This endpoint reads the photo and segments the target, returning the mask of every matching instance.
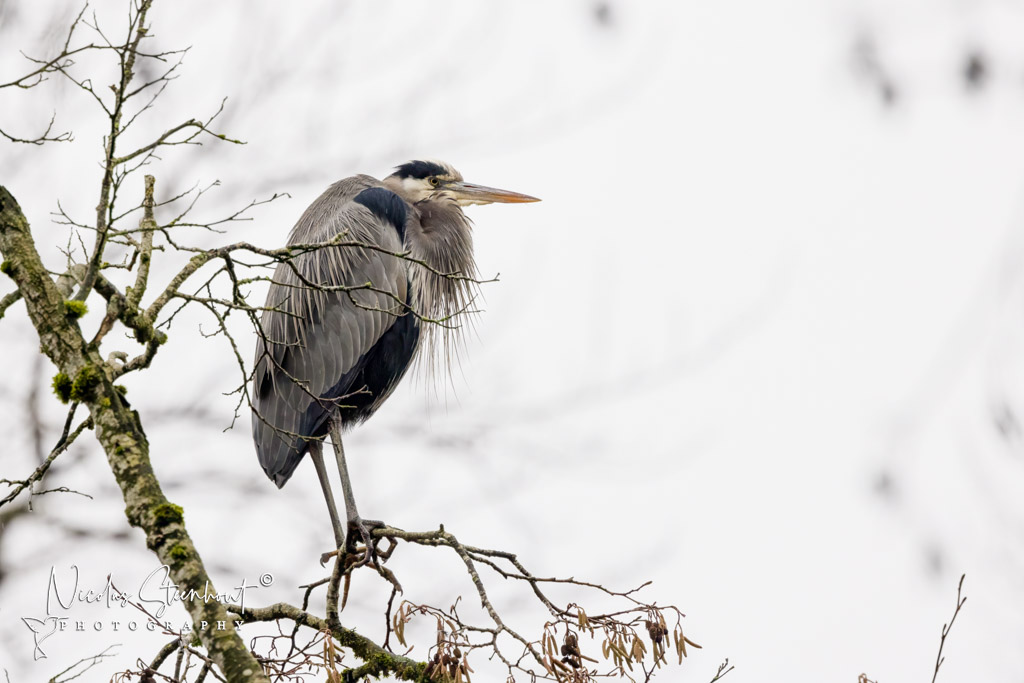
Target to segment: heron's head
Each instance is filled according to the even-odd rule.
[[[540,200],[531,196],[510,191],[465,182],[461,174],[452,166],[444,162],[415,160],[399,166],[383,183],[414,203],[429,200],[449,199],[461,206],[467,206],[475,204],[535,202]]]

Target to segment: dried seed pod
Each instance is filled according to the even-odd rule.
[[[571,672],[572,670],[561,661],[557,659],[553,659],[555,660],[551,660],[551,663],[555,665],[559,669],[565,672]]]
[[[640,639],[641,638],[635,638],[632,645],[631,652],[633,659],[637,661],[642,660],[645,652],[645,647]]]

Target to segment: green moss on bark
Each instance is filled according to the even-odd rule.
[[[69,309],[65,307],[65,297],[41,261],[28,224],[16,201],[4,187],[0,186],[0,253],[9,263],[4,269],[17,285],[23,299],[26,312],[39,335],[40,350],[62,371],[63,378],[55,378],[54,391],[61,399],[66,394],[68,400],[86,399],[97,439],[102,446],[122,494],[129,523],[145,530],[148,546],[155,549],[160,560],[169,566],[173,581],[183,589],[217,592],[184,528],[182,509],[166,500],[149,460],[148,441],[136,414],[127,409],[106,379],[99,350],[85,340],[78,325],[68,317]],[[207,630],[197,633],[210,657],[228,680],[244,683],[267,683],[267,678],[239,635],[233,630]],[[183,603],[194,623],[226,621],[231,617],[218,601],[188,600]],[[179,562],[166,552],[179,545],[190,557]],[[140,16],[138,26],[145,26],[145,19]],[[149,0],[142,0],[141,5],[148,9]]]
[[[183,523],[183,507],[167,502],[154,507],[153,512],[155,520],[159,525],[164,526],[174,523]]]
[[[87,305],[84,302],[75,300],[65,300],[64,302],[65,314],[69,319],[76,320],[84,316],[88,311]]]
[[[72,385],[70,393],[70,398],[75,401],[82,402],[91,402],[95,397],[96,388],[101,381],[100,371],[92,365],[85,365],[76,376]]]
[[[73,383],[69,376],[63,372],[59,372],[53,377],[52,386],[55,394],[62,403],[67,404],[71,397]]]

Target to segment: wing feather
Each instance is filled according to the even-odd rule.
[[[303,253],[277,267],[261,319],[262,334],[257,344],[253,387],[253,433],[261,466],[278,486],[284,485],[307,450],[309,439],[322,437],[327,431],[326,419],[345,394],[360,388],[342,386],[365,355],[404,311],[398,302],[406,300],[408,281],[407,262],[374,249],[331,246]],[[369,245],[390,252],[401,252],[403,245],[395,226],[353,199],[366,188],[382,186],[370,176],[357,176],[334,183],[307,209],[289,235],[289,246],[328,242],[343,233],[343,241]],[[339,286],[356,289],[338,292]]]

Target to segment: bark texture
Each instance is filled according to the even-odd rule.
[[[144,531],[147,545],[168,568],[170,577],[184,593],[193,589],[198,594],[216,594],[214,587],[186,530],[182,508],[167,500],[153,471],[149,455],[149,445],[138,414],[127,406],[112,382],[116,369],[103,361],[97,348],[86,341],[77,321],[81,311],[66,301],[40,259],[26,219],[15,198],[0,185],[0,252],[4,258],[0,271],[13,279],[24,301],[28,315],[39,335],[41,350],[54,364],[70,390],[72,398],[88,407],[97,437],[124,498],[126,515],[130,524]],[[211,628],[197,632],[200,641],[229,681],[247,683],[267,682],[260,666],[235,630]],[[195,599],[183,602],[194,623],[231,623],[232,617],[220,602]]]

